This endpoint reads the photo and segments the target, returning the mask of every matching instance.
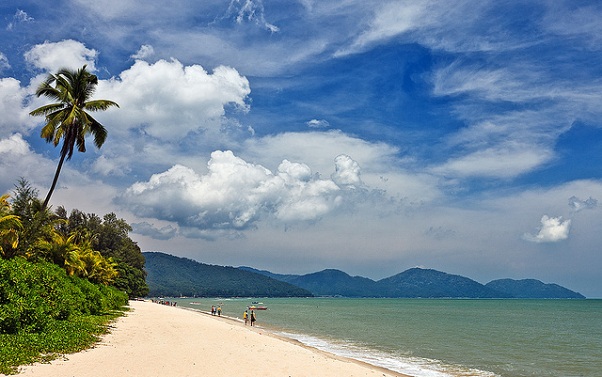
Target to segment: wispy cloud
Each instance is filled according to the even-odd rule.
[[[227,17],[235,16],[235,20],[239,24],[246,21],[254,23],[268,30],[273,33],[278,32],[280,29],[275,25],[267,21],[265,17],[265,9],[262,0],[231,0],[230,4],[227,11],[226,16]]]
[[[585,200],[582,200],[575,196],[572,196],[569,200],[569,206],[574,213],[580,212],[580,211],[588,209],[592,209],[597,208],[598,204],[598,200],[591,197]]]
[[[7,30],[13,30],[18,24],[23,23],[33,22],[34,18],[30,16],[24,11],[20,9],[18,9],[14,15],[11,22],[7,25]]]

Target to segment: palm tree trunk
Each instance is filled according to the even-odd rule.
[[[42,210],[45,210],[52,195],[56,185],[63,164],[66,156],[66,155],[67,154],[62,152],[61,155],[59,163],[57,167],[51,187],[43,203]]]

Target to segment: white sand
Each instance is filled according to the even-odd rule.
[[[393,372],[351,360],[338,357],[282,339],[261,328],[252,328],[232,320],[210,316],[188,310],[146,302],[130,301],[131,311],[114,323],[110,334],[106,335],[94,348],[78,353],[65,356],[49,363],[22,367],[19,376],[62,377],[112,377],[129,376],[152,377],[217,376],[221,377],[240,376],[402,376]]]

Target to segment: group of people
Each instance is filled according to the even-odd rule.
[[[216,307],[212,305],[211,309],[211,313],[212,315],[216,315],[221,316],[221,314],[222,310],[221,305]]]
[[[249,315],[248,310],[245,310],[243,314],[243,317],[245,325],[247,325],[250,320],[250,325],[253,326],[256,321],[256,317],[254,309],[253,311],[252,309]]]
[[[244,311],[243,316],[244,321],[245,325],[249,325],[249,321],[251,326],[254,326],[257,319],[255,311],[252,309],[248,309]],[[221,316],[222,310],[222,309],[221,305],[218,306],[212,305],[211,310],[211,314],[214,315]]]

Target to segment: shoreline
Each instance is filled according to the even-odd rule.
[[[265,335],[291,344],[295,346],[301,347],[313,352],[319,353],[327,357],[333,358],[342,361],[356,363],[362,366],[378,370],[383,373],[382,376],[413,377],[408,375],[401,373],[376,365],[360,360],[349,357],[341,356],[328,351],[317,348],[306,344],[299,340],[275,333],[273,329],[260,325],[256,325],[252,327],[249,325],[244,325],[244,321],[241,318],[224,315],[219,316],[213,315],[208,311],[182,306],[176,306],[177,308],[187,310],[199,314],[203,314],[214,318],[233,322],[251,331],[261,331]]]
[[[68,376],[89,377],[147,376],[168,377],[195,376],[211,373],[242,376],[260,374],[264,376],[386,376],[409,377],[396,372],[358,360],[339,356],[304,344],[298,341],[274,333],[267,328],[245,326],[243,322],[236,318],[212,316],[209,312],[188,308],[167,306],[145,301],[129,301],[130,310],[112,324],[110,333],[102,336],[100,341],[91,348],[75,354],[64,355],[50,362],[20,367],[18,376],[64,377]]]

